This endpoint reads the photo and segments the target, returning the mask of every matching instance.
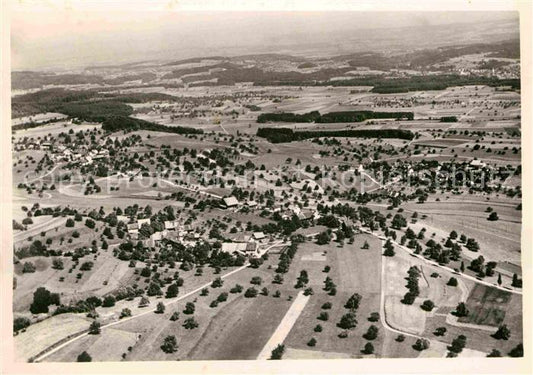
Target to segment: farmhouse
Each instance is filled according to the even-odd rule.
[[[166,230],[176,230],[176,229],[179,225],[179,221],[173,220],[175,221],[166,221],[164,222],[164,226]]]
[[[257,241],[261,241],[266,239],[267,238],[265,234],[262,232],[254,232],[252,236],[253,239]]]
[[[239,204],[239,202],[235,197],[231,196],[232,197],[227,197],[222,199],[222,203],[223,207],[228,208],[237,207]]]
[[[320,216],[315,211],[308,209],[304,209],[299,212],[297,216],[302,221],[311,221],[318,218]]]
[[[235,253],[239,253],[248,256],[255,257],[259,256],[258,243],[254,242],[244,243],[236,243],[224,242],[222,244],[221,251],[231,254]]]
[[[481,160],[475,159],[470,162],[470,166],[476,168],[482,168],[486,166],[486,163],[482,162]]]
[[[130,224],[127,224],[128,233],[131,234],[138,234],[138,231],[139,227],[138,223],[134,223]]]
[[[151,221],[149,217],[148,219],[138,219],[137,222],[138,228],[141,228],[143,224],[151,225]]]
[[[256,201],[252,200],[251,201],[247,201],[246,204],[248,207],[253,208],[257,207],[258,205],[258,203]]]

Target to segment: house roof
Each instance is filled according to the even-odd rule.
[[[243,252],[247,249],[247,244],[245,243],[233,243],[226,242],[222,243],[221,251],[232,253],[238,251]]]
[[[165,221],[164,223],[165,229],[175,229],[177,227],[178,223],[175,221]]]
[[[233,196],[229,197],[223,198],[223,201],[225,205],[229,207],[234,206],[239,204],[239,201],[234,197]]]
[[[138,218],[137,223],[140,228],[143,224],[150,224],[151,222],[152,221],[148,218],[149,219],[139,219]]]
[[[264,233],[262,232],[254,232],[253,235],[254,238],[257,239],[262,239],[266,237]]]
[[[246,246],[245,251],[250,252],[250,251],[255,252],[257,250],[258,244],[255,242],[250,242],[246,244]]]
[[[234,242],[249,242],[252,236],[252,234],[245,232],[241,232],[239,233],[233,234],[229,236],[228,237]]]

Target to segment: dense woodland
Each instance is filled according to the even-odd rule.
[[[265,138],[273,143],[282,143],[302,140],[319,137],[351,137],[374,138],[395,138],[411,140],[415,137],[415,134],[408,130],[396,129],[373,129],[347,130],[325,131],[299,131],[295,132],[291,129],[285,128],[259,128],[257,132],[257,136]]]
[[[303,114],[285,113],[264,113],[258,116],[257,121],[259,123],[274,122],[286,122],[307,123],[311,122],[322,123],[362,122],[368,119],[383,119],[388,118],[413,120],[414,116],[413,112],[385,112],[363,111],[354,111],[332,112],[321,115],[317,110]]]

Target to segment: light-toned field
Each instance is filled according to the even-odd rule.
[[[401,250],[397,249],[395,257],[384,257],[385,269],[383,291],[385,295],[385,304],[384,309],[386,322],[393,327],[402,331],[416,334],[424,332],[426,313],[419,307],[424,298],[420,297],[411,305],[407,305],[400,302],[408,289],[404,287],[406,283],[407,272],[410,266],[421,264],[414,258],[410,259],[401,254]],[[422,295],[427,292],[427,287],[424,283],[423,278],[419,278],[419,287]]]
[[[14,337],[16,357],[18,361],[26,361],[31,357],[36,355],[45,349],[56,343],[60,339],[84,330],[88,329],[91,321],[82,314],[72,314],[62,314],[33,325],[27,328],[25,332],[21,333]]]
[[[346,353],[336,352],[329,352],[314,350],[299,349],[289,348],[285,348],[285,351],[283,357],[284,360],[307,359],[307,360],[326,359],[344,359],[353,358],[352,356]]]
[[[311,297],[309,302],[286,339],[285,345],[292,349],[309,350],[307,343],[312,336],[318,341],[313,350],[329,353],[343,353],[352,357],[361,357],[366,356],[361,352],[366,341],[362,336],[371,324],[379,328],[378,338],[372,341],[375,347],[375,355],[382,356],[382,345],[386,332],[379,322],[371,322],[367,320],[372,312],[380,312],[381,258],[381,242],[372,236],[364,235],[356,235],[354,245],[345,244],[342,248],[335,243],[325,246],[320,246],[306,242],[300,246],[297,257],[291,266],[291,272],[295,271],[295,278],[298,271],[302,269],[307,270],[314,293]],[[349,331],[348,337],[343,339],[336,336],[343,330],[336,325],[347,311],[343,306],[353,293],[358,293],[363,297],[357,313],[357,327]],[[330,277],[337,286],[338,293],[334,296],[330,296],[322,290],[326,276]],[[306,259],[320,250],[327,251],[325,263]],[[329,320],[325,322],[317,319],[321,311],[327,311],[329,315]],[[332,303],[332,310],[322,310],[321,306],[328,301]],[[318,323],[323,327],[323,331],[318,334],[312,330]],[[325,265],[330,265],[332,270],[328,273],[321,272]],[[366,240],[370,245],[370,249],[365,250],[360,249]]]
[[[228,301],[222,303],[216,308],[209,307],[210,302],[221,292],[227,292],[236,282],[247,288],[252,275],[260,275],[272,293],[273,289],[269,286],[272,273],[265,264],[259,269],[245,269],[225,279],[223,288],[211,289],[208,297],[201,297],[197,294],[189,297],[177,304],[168,305],[165,314],[149,313],[135,319],[114,326],[113,329],[135,333],[139,339],[125,359],[135,360],[210,359],[254,359],[270,337],[292,302],[287,301],[285,292],[280,299],[261,295],[252,299],[244,298],[242,294],[229,294]],[[113,308],[98,308],[101,317],[110,318],[125,307],[131,308],[134,316],[143,310],[137,307],[138,298],[133,301],[121,301]],[[71,361],[88,346],[83,340],[78,340],[70,346],[59,351],[56,358],[62,361]],[[180,326],[188,316],[182,313],[185,302],[196,301],[196,311],[193,317],[199,322],[199,328],[189,331]],[[166,336],[174,333],[178,339],[179,349],[175,354],[165,354],[159,347]],[[191,276],[191,280],[184,275],[186,288],[180,288],[180,294],[185,293],[193,288],[192,279],[196,288],[201,284],[200,279],[213,279],[212,271],[207,270],[202,277]],[[102,340],[110,346],[113,342],[113,337],[108,335],[105,328],[101,334]],[[174,323],[168,318],[175,311],[180,311],[180,319]],[[272,256],[268,264],[275,264],[277,257]],[[158,299],[152,298],[151,307],[153,308]]]
[[[121,361],[123,353],[128,353],[128,347],[133,347],[137,341],[138,337],[135,333],[113,328],[108,328],[105,335],[90,335],[86,336],[80,340],[80,345],[83,345],[83,350],[89,354],[94,362],[101,361]],[[47,362],[56,362],[75,361],[77,357],[81,352],[77,345],[68,346],[64,349],[54,353],[47,358]]]

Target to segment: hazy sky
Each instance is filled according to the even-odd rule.
[[[11,21],[11,48],[12,70],[79,67],[97,64],[108,64],[164,58],[178,58],[246,51],[258,52],[265,46],[285,46],[294,43],[308,43],[314,41],[327,41],[328,35],[348,35],[367,29],[431,25],[472,22],[483,22],[498,19],[517,19],[517,13],[493,13],[454,12],[441,13],[385,12],[316,12],[312,13],[264,12],[188,12],[162,9],[149,11],[136,9],[136,1],[120,3],[115,2],[97,12],[94,8],[79,8],[22,6],[13,9]]]

